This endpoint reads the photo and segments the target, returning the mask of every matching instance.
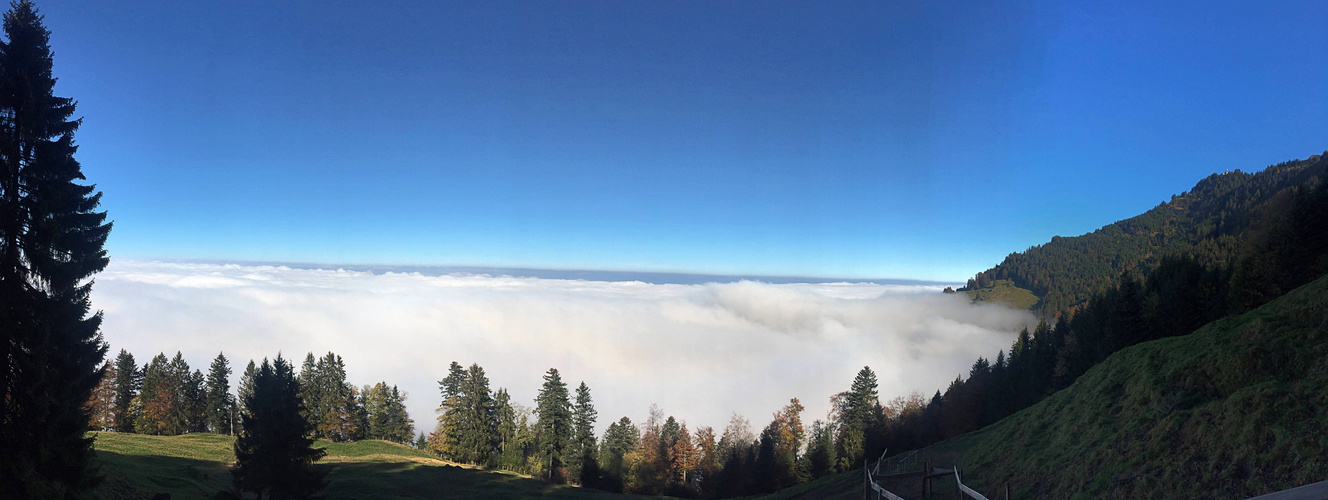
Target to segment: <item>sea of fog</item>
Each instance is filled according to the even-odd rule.
[[[857,371],[867,365],[877,372],[883,401],[916,390],[930,395],[964,372],[978,356],[991,357],[1011,344],[1017,331],[1035,321],[1030,312],[989,304],[973,304],[961,295],[940,293],[945,284],[894,280],[846,281],[766,277],[753,279],[679,274],[467,268],[338,267],[116,260],[95,279],[93,307],[104,311],[103,335],[114,353],[127,348],[142,365],[158,352],[181,352],[192,367],[203,370],[220,351],[233,363],[232,389],[246,361],[282,354],[298,365],[307,353],[335,352],[345,360],[349,382],[360,386],[386,380],[410,394],[406,404],[418,430],[432,431],[440,398],[438,384],[451,361],[483,366],[493,388],[506,387],[516,402],[531,408],[546,369],[556,367],[572,388],[583,380],[592,390],[600,431],[624,415],[640,423],[653,403],[694,429],[702,425],[721,429],[736,411],[759,429],[793,396],[805,404],[804,423],[825,418],[831,395],[847,389]]]

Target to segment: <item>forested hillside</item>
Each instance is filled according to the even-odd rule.
[[[1082,307],[1089,298],[1118,283],[1121,275],[1129,271],[1139,278],[1158,266],[1165,256],[1191,257],[1206,268],[1228,268],[1235,265],[1247,247],[1275,236],[1279,222],[1287,217],[1297,194],[1311,189],[1324,178],[1328,163],[1328,153],[1271,166],[1258,173],[1230,172],[1211,175],[1197,183],[1191,191],[1180,194],[1141,215],[1104,226],[1094,232],[1074,237],[1054,237],[1048,242],[1008,256],[999,265],[978,274],[968,282],[967,290],[988,288],[997,280],[1009,280],[1016,286],[1030,291],[1041,299],[1033,308],[1045,315],[1056,315]]]
[[[1013,497],[1030,498],[1245,498],[1323,480],[1328,474],[1328,436],[1324,432],[1323,408],[1328,407],[1328,325],[1328,277],[1323,277],[1247,314],[1216,321],[1190,335],[1148,342],[1120,351],[1088,372],[1069,388],[997,424],[940,445],[923,453],[942,455],[964,466],[966,482],[992,493],[1008,482]]]
[[[1308,160],[1281,164],[1256,175],[1233,173],[1211,176],[1189,192],[1151,212],[1079,238],[1063,238],[1007,259],[1007,264],[1051,266],[1031,272],[1051,283],[1076,281],[1072,265],[1109,277],[1114,265],[1123,270],[1113,278],[1104,278],[1096,291],[1085,291],[1054,320],[1049,318],[1031,332],[1023,331],[1009,349],[976,359],[970,370],[928,399],[917,393],[907,398],[913,404],[881,407],[860,423],[861,438],[836,438],[832,456],[859,458],[880,449],[903,450],[919,448],[989,426],[1066,388],[1116,352],[1144,342],[1189,334],[1209,322],[1248,312],[1328,272],[1328,183],[1323,181],[1328,163],[1321,155]],[[978,276],[983,280],[1006,280],[1013,276],[987,273]],[[1151,228],[1156,245],[1149,247],[1142,228]],[[1051,255],[1065,255],[1056,268]],[[1123,255],[1139,259],[1131,268]],[[994,285],[1009,287],[1007,281],[992,281]]]

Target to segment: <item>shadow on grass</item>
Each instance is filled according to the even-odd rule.
[[[95,461],[106,478],[99,490],[99,498],[116,499],[141,498],[161,493],[170,494],[171,498],[211,498],[219,491],[230,488],[231,475],[227,464],[221,462],[155,455],[129,455],[98,449]]]

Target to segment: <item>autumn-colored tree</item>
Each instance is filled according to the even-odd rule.
[[[718,454],[716,437],[713,427],[704,426],[697,429],[694,440],[696,452],[696,462],[695,469],[698,476],[696,481],[703,483],[715,477],[722,465]]]
[[[773,491],[792,486],[805,480],[798,467],[798,453],[801,448],[805,432],[799,415],[804,409],[797,398],[793,398],[781,411],[774,414],[772,422],[761,432],[757,466],[757,483],[760,491]]]
[[[108,360],[102,367],[103,374],[100,382],[89,399],[86,406],[90,416],[88,429],[106,431],[114,428],[116,424],[116,388],[117,374],[114,364]]]

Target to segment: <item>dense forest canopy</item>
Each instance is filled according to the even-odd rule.
[[[1008,256],[998,265],[980,273],[970,280],[966,289],[988,288],[996,280],[1011,280],[1015,286],[1031,291],[1041,299],[1034,307],[1044,315],[1056,315],[1082,307],[1093,296],[1117,284],[1122,273],[1128,272],[1138,278],[1155,268],[1167,257],[1189,257],[1205,267],[1231,266],[1238,259],[1245,244],[1263,237],[1271,230],[1296,192],[1313,187],[1323,180],[1328,157],[1327,153],[1300,160],[1284,162],[1255,173],[1236,171],[1214,174],[1198,182],[1192,190],[1178,195],[1143,214],[1105,226],[1091,233],[1073,237],[1054,237],[1048,242]]]

